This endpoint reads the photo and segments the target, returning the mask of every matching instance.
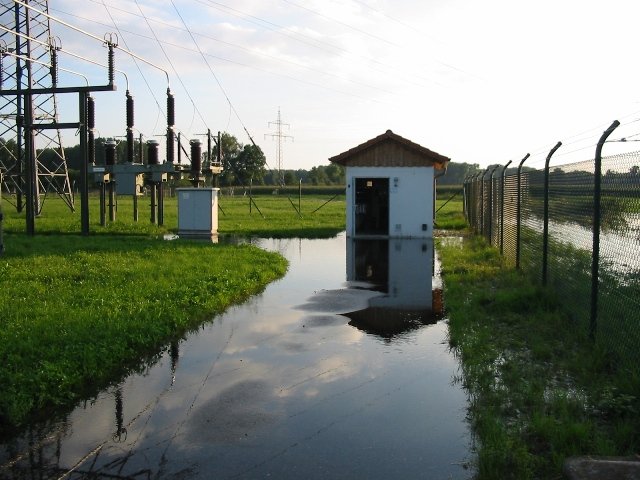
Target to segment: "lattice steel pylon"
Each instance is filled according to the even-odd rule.
[[[32,88],[50,88],[56,85],[57,73],[52,59],[57,48],[51,34],[49,18],[39,12],[49,13],[48,0],[23,0],[34,8],[28,9],[18,2],[6,0],[0,0],[0,23],[3,27],[0,31],[0,88],[20,90]],[[55,94],[35,94],[29,95],[0,96],[0,168],[3,180],[1,186],[7,200],[13,203],[18,211],[22,210],[27,190],[25,175],[25,141],[29,141],[29,132],[25,135],[25,125],[57,122],[57,107]],[[34,130],[35,143],[36,173],[35,191],[33,197],[35,213],[40,214],[48,193],[60,195],[70,209],[74,211],[74,199],[59,128]],[[25,114],[31,116],[25,123]]]
[[[265,137],[269,136],[277,139],[277,165],[278,179],[279,185],[284,186],[284,175],[282,171],[282,156],[283,158],[282,150],[283,150],[282,146],[283,140],[286,141],[286,139],[292,139],[295,138],[289,135],[283,134],[282,128],[283,126],[289,128],[290,125],[286,123],[283,123],[281,119],[280,108],[278,108],[278,113],[276,121],[268,122],[269,127],[275,125],[276,129],[276,133],[266,134],[265,133]]]

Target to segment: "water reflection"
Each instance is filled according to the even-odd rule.
[[[345,314],[350,320],[349,324],[367,333],[376,335],[390,341],[395,337],[404,333],[435,322],[442,317],[442,288],[434,288],[434,253],[433,240],[415,239],[347,239],[347,280],[351,282],[362,282],[385,295],[370,298],[368,308],[354,311]]]
[[[345,236],[332,239],[295,241],[261,240],[261,247],[283,253],[291,263],[286,277],[269,285],[261,294],[219,316],[186,338],[168,345],[156,363],[122,381],[79,406],[64,419],[33,426],[27,432],[0,446],[0,478],[207,478],[445,478],[468,478],[472,474],[463,467],[469,456],[469,432],[465,422],[466,398],[462,389],[451,381],[458,365],[446,346],[446,322],[402,330],[402,342],[380,342],[380,328],[373,335],[349,325],[350,319],[343,313],[371,309],[399,309],[391,303],[403,297],[410,301],[410,311],[423,312],[434,309],[433,299],[424,290],[433,269],[433,254],[417,245],[420,272],[410,273],[407,264],[398,271],[395,266],[396,244],[389,243],[379,264],[371,254],[358,262],[367,278],[351,276],[345,283]],[[403,242],[400,250],[417,253],[413,246]],[[370,291],[364,287],[374,283],[380,287]],[[376,246],[378,254],[386,248]]]

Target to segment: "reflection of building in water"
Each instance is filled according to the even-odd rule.
[[[440,288],[433,290],[434,257],[433,241],[429,239],[347,239],[347,280],[351,282],[366,282],[371,288],[385,294],[369,300],[369,308],[347,314],[351,320],[350,324],[362,330],[388,338],[408,330],[414,329],[425,324],[434,323],[442,314],[442,292]]]

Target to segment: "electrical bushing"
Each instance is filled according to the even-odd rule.
[[[167,123],[168,127],[173,127],[175,124],[175,100],[172,94],[168,88],[167,93]]]
[[[191,159],[191,172],[195,178],[199,177],[201,173],[202,169],[202,158],[201,141],[198,139],[193,139],[190,141]]]
[[[111,166],[115,165],[116,161],[116,142],[112,140],[107,140],[104,145],[105,151],[105,163],[107,166]]]
[[[134,102],[133,98],[127,89],[126,96],[126,123],[127,127],[126,131],[127,147],[127,162],[132,163],[134,162],[134,148],[133,131],[132,129],[134,125]]]
[[[128,128],[132,128],[134,125],[134,102],[133,98],[127,89],[126,96],[126,124]]]
[[[172,165],[174,161],[174,136],[175,114],[175,100],[169,88],[167,88],[167,123],[166,146],[166,161]]]
[[[115,59],[114,50],[114,46],[115,46],[112,42],[108,42],[107,47],[108,45],[108,81],[111,86],[114,82]]]
[[[88,152],[88,159],[90,164],[93,165],[95,164],[95,139],[94,135],[95,123],[95,105],[93,97],[88,96],[87,101],[87,115],[88,137],[88,142],[87,146]]]
[[[159,145],[158,141],[154,140],[147,140],[147,157],[148,165],[159,165],[159,158],[158,149]]]
[[[87,98],[87,125],[89,129],[94,129],[95,127],[95,102],[93,97],[89,96]]]

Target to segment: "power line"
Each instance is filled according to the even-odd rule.
[[[208,128],[207,123],[199,110],[184,83],[182,79],[165,50],[150,24],[147,18],[139,4],[138,0],[134,0],[134,1],[145,21],[149,29],[154,37],[160,48],[165,57],[169,63],[174,73],[178,79],[191,103],[192,103],[194,110],[195,110],[205,126]]]
[[[105,40],[75,26],[53,16],[47,13],[37,9],[32,6],[17,0],[13,0],[14,2],[47,18],[64,26],[105,44]],[[167,83],[169,83],[168,73],[162,68],[127,49],[118,48],[128,55],[129,55],[165,73],[167,79]]]
[[[322,13],[289,0],[281,0],[290,5],[292,5],[298,8],[312,13],[313,14],[331,21],[344,26],[355,31],[398,48],[404,48],[398,44],[376,35],[339,20],[328,16],[323,14]]]
[[[388,104],[388,102],[360,95],[330,87],[324,84],[316,83],[289,75],[268,70],[233,60],[208,53],[205,53],[206,56],[271,75],[289,79],[302,84],[308,85],[366,101],[381,104]],[[57,9],[52,9],[62,14],[76,18],[99,25],[109,27],[111,26],[92,19],[68,12]],[[191,52],[197,53],[197,50],[188,47],[163,40],[159,40],[161,44]],[[154,41],[153,37],[145,35],[125,29],[119,28],[117,31]]]
[[[251,141],[254,146],[256,145],[252,137],[239,115],[235,107],[231,101],[227,93],[221,83],[220,80],[213,70],[210,64],[207,60],[181,14],[177,8],[173,0],[171,0],[172,5],[177,14],[188,32],[193,42],[219,87],[226,99],[233,112]]]
[[[320,50],[333,54],[340,53],[340,54],[358,58],[374,64],[380,65],[383,69],[375,68],[369,64],[365,67],[374,71],[388,75],[391,71],[395,74],[395,78],[407,83],[427,89],[426,85],[416,82],[408,78],[399,76],[399,69],[375,58],[355,53],[326,41],[319,40],[303,33],[295,31],[290,28],[250,14],[246,13],[213,0],[193,0],[196,2],[242,19],[248,22],[269,30],[275,33]],[[442,87],[443,85],[432,79],[413,74],[410,74],[414,77]],[[322,46],[327,46],[332,49],[330,50]]]
[[[405,28],[407,28],[430,40],[438,43],[442,43],[436,38],[427,34],[423,31],[418,29],[413,26],[394,17],[389,15],[381,10],[374,8],[360,0],[351,0],[389,19]],[[482,78],[477,75],[443,61],[433,58],[434,61],[440,65],[467,75],[478,78]]]
[[[208,34],[196,31],[192,29],[191,32],[194,36],[198,36],[228,46],[241,50],[250,54],[259,56],[279,62],[284,63],[316,73],[336,78],[346,82],[380,91],[389,94],[395,94],[392,91],[342,76],[326,70],[322,70],[288,59],[275,56],[250,48],[234,43],[226,41]],[[155,18],[148,18],[149,21],[180,32],[189,32],[189,30]],[[112,6],[108,8],[139,18],[143,18],[140,14],[124,9]],[[95,3],[104,4],[104,0],[88,0]],[[176,46],[172,44],[165,42],[165,44]]]
[[[150,85],[140,66],[135,58],[133,58],[134,63],[143,80],[156,104],[160,113],[164,116],[165,112],[161,106]],[[104,0],[100,0],[113,25],[116,29],[120,37],[128,49],[129,47],[126,41],[112,15]],[[159,120],[159,117],[156,117],[156,123],[152,131],[154,132]]]

